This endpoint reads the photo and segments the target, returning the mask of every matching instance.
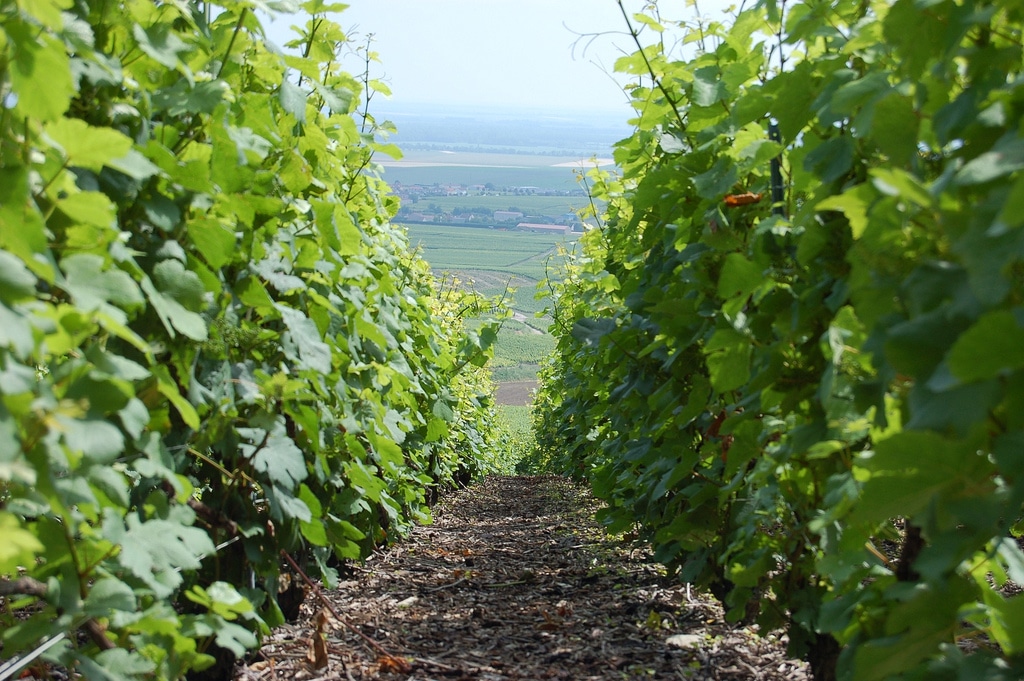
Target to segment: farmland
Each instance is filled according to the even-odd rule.
[[[461,211],[485,211],[489,214],[495,211],[513,210],[521,212],[528,216],[535,215],[556,216],[580,210],[589,205],[589,199],[584,195],[531,195],[507,193],[477,194],[427,197],[413,201],[404,200],[402,205],[414,209],[429,208],[438,212],[449,212],[457,214]]]
[[[515,317],[505,322],[497,343],[493,364],[497,382],[534,380],[539,362],[554,346],[553,338],[547,333],[548,319],[535,316],[544,309],[545,303],[536,298],[538,285],[548,271],[557,272],[561,266],[561,253],[574,248],[579,234],[551,233],[538,233],[482,228],[415,224],[407,226],[411,245],[419,249],[437,273],[448,273],[484,295],[499,296],[509,289],[510,297],[506,302],[512,309]]]
[[[529,140],[537,131],[514,121],[487,122],[487,133],[478,140],[451,138],[485,123],[462,121],[458,126],[447,120],[438,128],[431,116],[398,117],[405,156],[399,160],[381,160],[384,177],[403,204],[397,221],[407,227],[411,246],[418,249],[436,272],[459,280],[461,284],[488,296],[503,296],[514,314],[501,328],[493,362],[495,380],[508,386],[515,384],[518,392],[535,379],[540,360],[554,348],[554,340],[548,333],[549,318],[539,317],[547,302],[537,299],[539,283],[551,274],[557,279],[566,252],[575,248],[579,234],[554,229],[542,232],[516,230],[493,219],[495,210],[522,214],[521,222],[564,223],[581,221],[573,216],[592,207],[582,172],[598,167],[611,169],[611,142],[616,139],[614,130],[566,122],[552,123],[561,132],[550,139],[577,140],[571,145],[557,149],[534,138],[531,147],[508,144],[516,149],[488,148],[487,140],[507,142]],[[437,224],[464,219],[465,226]]]
[[[540,155],[427,151],[411,151],[401,160],[382,161],[384,176],[403,204],[399,220],[445,222],[456,216],[463,216],[478,224],[493,225],[491,218],[494,211],[515,211],[531,217],[542,217],[544,222],[564,222],[566,218],[589,206],[591,200],[582,173],[611,164],[608,158],[555,157]],[[413,213],[428,213],[430,218],[412,217]]]
[[[393,164],[387,163],[384,169],[384,179],[394,187],[399,183],[406,185],[439,183],[449,185],[481,185],[492,184],[498,187],[523,186],[536,186],[552,190],[571,191],[577,188],[576,180],[571,168],[559,167],[546,167],[492,166],[477,167],[462,165],[444,165],[430,166]]]
[[[426,259],[435,270],[458,272],[493,273],[517,276],[517,284],[529,279],[534,285],[544,277],[548,268],[557,265],[559,248],[571,248],[579,235],[556,232],[535,233],[522,231],[420,224],[407,225],[411,244],[420,248]],[[500,276],[498,281],[508,281],[508,276]],[[493,284],[492,276],[484,278]],[[487,286],[492,291],[497,286]]]

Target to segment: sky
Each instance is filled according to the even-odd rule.
[[[370,74],[385,81],[392,90],[391,102],[396,105],[464,105],[573,111],[628,112],[628,100],[621,90],[625,76],[611,76],[616,59],[635,50],[616,0],[349,0],[349,8],[332,17],[359,43],[372,33],[372,46],[381,60]],[[281,17],[273,21],[269,34],[283,43],[289,25],[297,23],[295,17]],[[725,0],[703,0],[700,10],[711,15],[703,6],[721,7]],[[627,8],[634,12],[644,4],[641,0],[627,0]],[[346,66],[350,72],[361,71],[362,66],[353,59]],[[674,0],[665,6],[685,7],[683,0]]]

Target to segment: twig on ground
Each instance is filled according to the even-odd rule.
[[[412,670],[405,660],[390,653],[376,641],[365,634],[338,613],[331,602],[325,597],[319,585],[311,580],[288,553],[282,550],[281,554],[292,567],[313,591],[318,599],[337,621],[361,638],[365,642],[376,652],[386,659],[392,661],[402,673],[408,673]]]
[[[450,584],[446,584],[431,588],[424,589],[425,591],[430,592],[434,592],[439,591],[445,589],[452,588],[458,585],[467,581],[467,577],[461,577]]]

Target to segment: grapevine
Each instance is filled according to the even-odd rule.
[[[1024,173],[1022,10],[1016,2],[814,2],[795,4],[764,0],[726,23],[669,21],[656,10],[627,18],[640,50],[619,60],[616,69],[632,76],[635,133],[616,148],[620,175],[593,174],[591,186],[609,205],[602,227],[588,233],[564,283],[551,282],[558,343],[535,408],[541,457],[588,481],[608,505],[602,517],[612,531],[634,528],[678,578],[708,587],[722,599],[732,619],[788,632],[791,652],[808,660],[815,679],[1019,678],[1024,672],[1024,598],[1003,586],[1024,581],[1024,557],[1018,545],[1022,504],[1024,293]],[[655,32],[656,42],[643,46],[637,26]],[[699,46],[695,52],[673,52],[672,44]]]
[[[0,587],[4,658],[34,650],[90,679],[176,678],[239,658],[285,616],[275,596],[284,589],[282,550],[330,584],[341,561],[358,559],[428,516],[433,493],[487,470],[495,425],[486,364],[497,322],[469,331],[463,321],[492,305],[468,293],[439,293],[426,263],[412,253],[403,232],[389,221],[397,209],[374,158],[398,151],[385,140],[390,127],[359,104],[387,88],[375,79],[348,74],[338,65],[348,37],[327,15],[344,8],[314,0],[301,4],[303,23],[285,52],[268,42],[256,11],[296,10],[288,2],[157,3],[0,2],[0,533]]]

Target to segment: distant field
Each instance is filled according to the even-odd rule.
[[[472,227],[455,227],[410,223],[407,227],[411,244],[422,249],[423,256],[435,270],[493,272],[517,275],[523,279],[530,279],[535,285],[545,274],[546,263],[553,258],[557,261],[558,247],[573,248],[580,234],[550,233],[535,233]]]
[[[594,168],[591,158],[611,158],[616,141],[628,137],[632,129],[621,121],[597,114],[479,110],[459,111],[446,106],[435,110],[394,106],[377,117],[393,119],[399,130],[391,139],[406,152],[400,161],[380,160],[385,176],[409,210],[451,218],[458,214],[514,209],[528,216],[558,217],[590,206],[584,186],[579,182],[579,171]],[[502,406],[502,411],[525,441],[532,437],[527,406],[522,406],[536,378],[538,364],[555,343],[547,331],[551,319],[535,317],[548,303],[536,300],[537,287],[547,274],[559,278],[564,250],[575,248],[578,236],[561,233],[525,233],[475,227],[446,227],[433,224],[407,223],[411,244],[419,248],[436,272],[448,271],[487,296],[499,296],[509,287],[515,290],[507,303],[516,315],[502,326],[495,352],[494,377],[505,385],[500,393],[519,406]],[[467,196],[446,196],[448,189],[436,185],[465,185]],[[515,190],[526,186],[561,194],[541,197]],[[435,190],[397,191],[397,184],[433,186]],[[486,196],[469,188],[488,185]],[[601,168],[612,170],[611,163]]]
[[[511,295],[505,302],[515,313],[515,319],[506,321],[498,337],[493,364],[495,379],[505,385],[507,394],[513,383],[520,387],[535,381],[540,362],[554,348],[554,339],[547,333],[550,318],[536,318],[548,303],[537,299],[538,286],[548,275],[558,279],[565,252],[574,249],[579,235],[560,232],[526,232],[474,226],[445,226],[426,223],[406,223],[410,240],[436,272],[450,272],[479,293],[494,297],[509,291]],[[583,191],[573,167],[581,168],[580,158],[522,154],[474,153],[449,153],[433,150],[409,152],[403,161],[385,163],[385,180],[392,184],[455,185],[491,185],[486,194],[470,191],[464,196],[426,195],[413,202],[407,194],[403,200],[406,208],[429,211],[435,214],[515,210],[527,216],[560,216],[589,206],[589,199]],[[509,191],[518,186],[565,192],[560,196],[542,196]]]
[[[399,182],[406,184],[431,184],[435,183],[463,185],[486,184],[490,183],[497,187],[524,186],[536,186],[548,190],[571,191],[578,185],[571,169],[546,167],[481,167],[459,166],[392,166],[385,168],[383,177],[390,185]]]
[[[456,209],[473,210],[481,208],[491,212],[498,210],[515,210],[530,215],[556,216],[576,211],[589,205],[589,199],[585,196],[496,195],[487,195],[472,194],[465,196],[433,196],[425,197],[415,202],[403,201],[402,205],[419,211],[433,205],[440,211],[452,212]]]
[[[483,152],[464,152],[433,150],[403,150],[403,158],[396,160],[383,160],[380,164],[387,168],[399,168],[426,165],[521,168],[560,167],[571,170],[570,165],[581,164],[587,168],[592,167],[591,157],[583,156],[557,156],[541,154],[519,153],[514,154]],[[609,163],[605,158],[604,163]]]
[[[547,190],[572,191],[579,188],[576,171],[581,168],[589,169],[595,166],[586,157],[460,152],[431,151],[408,151],[400,161],[381,161],[387,183],[418,184],[430,185],[435,183],[464,185],[468,186],[491,184],[498,188],[532,186]]]
[[[535,379],[539,362],[554,346],[554,339],[546,332],[551,319],[536,318],[536,313],[544,309],[547,302],[536,300],[537,286],[548,271],[557,272],[561,262],[559,252],[574,248],[579,235],[521,232],[482,228],[413,224],[407,226],[411,245],[420,248],[424,257],[435,271],[452,273],[481,294],[498,297],[508,288],[513,289],[512,298],[505,303],[516,313],[516,319],[506,321],[499,335],[494,358],[495,378],[500,381],[526,381]]]

